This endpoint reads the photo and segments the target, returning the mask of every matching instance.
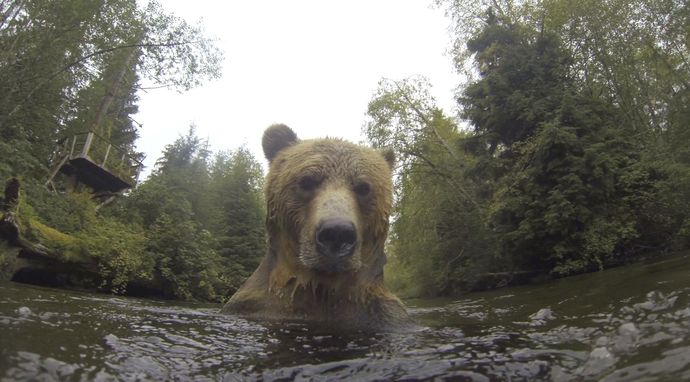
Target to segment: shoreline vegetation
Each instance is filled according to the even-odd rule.
[[[655,0],[567,2],[437,0],[453,24],[453,64],[465,79],[457,88],[457,111],[445,111],[436,105],[425,77],[381,81],[369,104],[363,132],[371,146],[392,148],[396,153],[395,208],[387,250],[386,282],[401,297],[450,295],[594,271],[690,249],[690,29],[690,4]],[[200,27],[167,13],[155,1],[140,9],[134,0],[117,0],[110,2],[32,0],[7,4],[0,26],[0,182],[7,182],[0,233],[0,278],[95,289],[108,292],[189,300],[220,301],[229,297],[255,268],[265,252],[263,182],[262,166],[245,147],[218,153],[209,152],[207,142],[197,137],[193,128],[166,147],[149,177],[107,204],[72,174],[51,173],[58,146],[79,133],[92,132],[140,163],[143,155],[134,149],[140,127],[134,121],[142,80],[183,91],[219,77],[222,55]]]
[[[7,182],[4,200],[0,198],[0,271],[0,280],[13,280],[18,282],[51,287],[119,294],[138,297],[224,302],[234,291],[254,268],[247,268],[245,273],[228,289],[226,294],[176,296],[168,290],[162,276],[151,272],[130,273],[125,275],[117,275],[112,270],[103,271],[109,266],[103,264],[104,259],[89,253],[88,242],[82,239],[82,235],[71,235],[63,233],[42,223],[34,217],[19,213],[20,207],[19,198],[12,199],[11,195],[14,191],[19,197],[20,184],[16,177]],[[555,278],[542,271],[507,271],[478,274],[471,288],[464,289],[461,293],[491,290],[504,287],[546,282]],[[649,252],[630,259],[625,263],[612,264],[608,267],[620,266],[643,261],[652,260],[657,261],[666,257],[663,253]],[[112,250],[108,244],[115,237],[107,237],[105,241],[98,244],[107,250]],[[403,297],[414,298],[425,296],[420,294],[404,294],[405,290],[400,290]],[[678,253],[668,253],[669,258]],[[260,260],[260,254],[256,260]]]
[[[394,147],[400,162],[396,179],[396,204],[389,248],[390,259],[386,275],[391,288],[401,296],[453,295],[482,287],[486,274],[539,274],[538,278],[557,278],[600,270],[690,248],[690,64],[687,60],[690,42],[690,5],[675,2],[635,1],[590,1],[586,5],[567,2],[438,1],[453,21],[455,39],[452,52],[456,69],[467,78],[457,89],[458,110],[455,116],[438,107],[430,92],[430,83],[423,77],[382,81],[368,108],[368,120],[363,132],[375,147]]]
[[[94,290],[138,296],[221,302],[232,294],[257,266],[264,253],[262,169],[245,148],[216,154],[213,160],[191,129],[189,134],[168,146],[158,168],[144,183],[108,206],[98,209],[98,201],[88,188],[55,192],[36,182],[22,182],[13,177],[7,184],[0,214],[0,278],[47,286]],[[188,159],[172,164],[180,151],[191,155]]]

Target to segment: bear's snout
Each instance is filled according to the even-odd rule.
[[[357,242],[357,234],[354,223],[348,220],[336,218],[323,220],[319,225],[316,231],[316,246],[319,253],[323,256],[334,259],[348,257],[353,255]]]

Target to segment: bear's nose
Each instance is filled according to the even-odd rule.
[[[350,221],[342,219],[330,219],[321,222],[316,233],[316,243],[318,251],[323,255],[328,256],[343,257],[352,255],[354,251],[357,239],[357,236],[354,224]]]

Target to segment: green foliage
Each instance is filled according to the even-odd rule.
[[[6,141],[0,140],[0,180],[4,181],[13,176],[25,175],[28,179],[42,178],[47,176],[47,172],[43,163],[37,158],[31,154],[31,144],[25,140],[8,140]]]
[[[416,165],[419,171],[414,170],[402,175],[400,196],[397,205],[389,250],[390,261],[386,273],[389,285],[406,296],[434,295],[454,292],[470,288],[477,281],[475,277],[480,271],[486,271],[495,260],[493,244],[495,241],[490,230],[484,228],[482,212],[458,194],[456,187],[445,179],[428,174],[423,168],[425,164]]]
[[[223,59],[223,54],[214,44],[213,40],[205,36],[202,24],[191,25],[182,18],[166,13],[161,5],[155,1],[149,1],[146,8],[140,11],[137,15],[143,24],[141,42],[138,46],[142,51],[143,58],[139,65],[139,71],[145,77],[158,84],[185,90],[201,85],[205,79],[215,79],[221,77],[220,69]]]
[[[450,294],[487,286],[486,280],[525,274],[563,276],[624,263],[651,251],[688,249],[690,245],[690,67],[688,58],[690,8],[685,2],[644,0],[567,1],[437,0],[445,5],[456,30],[455,65],[468,81],[459,87],[460,114],[470,128],[439,110],[423,78],[381,82],[369,106],[365,134],[375,147],[393,147],[399,159],[395,177],[395,207],[388,251],[390,261],[386,271],[391,286],[407,295]],[[213,156],[193,130],[167,146],[152,175],[113,206],[98,210],[89,192],[56,181],[56,189],[71,189],[59,194],[43,189],[58,139],[90,129],[129,151],[139,134],[130,117],[136,112],[139,78],[183,90],[219,76],[221,55],[201,29],[165,12],[156,1],[139,8],[134,0],[92,1],[27,1],[5,3],[0,28],[0,179],[18,176],[24,186],[19,205],[19,224],[25,237],[47,246],[59,261],[92,266],[109,290],[122,294],[131,283],[159,284],[166,296],[185,299],[223,300],[252,272],[265,252],[262,168],[244,147]],[[12,251],[0,247],[0,266],[12,263]]]
[[[458,43],[455,48],[457,70],[468,75],[469,81],[461,85],[459,101],[461,115],[471,124],[471,131],[459,131],[455,122],[436,108],[424,80],[383,81],[369,105],[369,120],[364,133],[375,146],[392,146],[403,160],[397,170],[394,221],[388,251],[391,259],[386,272],[390,286],[407,296],[456,293],[475,288],[494,287],[516,279],[538,275],[565,276],[621,264],[656,251],[689,249],[690,151],[688,94],[687,35],[688,6],[678,2],[624,1],[587,2],[586,6],[565,1],[529,2],[489,1],[471,4],[463,0],[442,1],[456,24]]]
[[[218,254],[214,249],[213,238],[209,232],[201,229],[189,218],[183,220],[162,214],[153,225],[147,233],[147,244],[146,255],[154,260],[156,264],[156,269],[160,274],[165,283],[164,290],[172,297],[183,299],[220,300],[223,295],[224,289],[219,274]]]
[[[60,194],[49,191],[37,182],[28,181],[23,184],[23,188],[27,203],[26,204],[33,212],[34,217],[48,226],[55,227],[60,227],[60,231],[69,234],[75,233],[88,228],[97,222],[95,205],[91,199],[92,195],[88,191],[74,192],[69,192]]]
[[[482,79],[467,86],[460,101],[463,107],[463,116],[472,123],[477,133],[475,137],[487,145],[490,152],[494,152],[499,145],[510,146],[514,143],[524,140],[533,135],[540,123],[546,121],[558,106],[564,88],[567,84],[567,57],[560,47],[557,39],[551,35],[540,34],[518,25],[505,25],[491,15],[485,28],[476,36],[467,43],[469,51],[473,53]]]
[[[618,120],[616,111],[606,107],[596,100],[585,100],[566,97],[560,109],[561,115],[557,121],[543,124],[539,132],[520,149],[519,170],[511,173],[503,178],[492,207],[493,225],[502,238],[503,252],[521,269],[542,269],[560,275],[602,269],[605,265],[620,261],[619,257],[632,250],[631,243],[639,237],[635,212],[641,207],[637,201],[653,187],[645,178],[635,178],[639,163],[639,157],[632,142],[613,124]]]
[[[670,121],[668,112],[677,94],[683,89],[687,90],[690,79],[690,63],[687,59],[690,10],[687,3],[682,1],[628,0],[585,1],[577,4],[562,0],[546,2],[535,8],[531,13],[540,17],[544,28],[560,35],[563,41],[568,41],[574,59],[571,72],[583,89],[619,106],[623,112],[621,116],[627,125],[633,127],[638,134],[658,134],[667,128]]]
[[[132,283],[161,290],[162,295],[172,298],[221,301],[240,286],[256,267],[265,253],[263,186],[263,169],[246,148],[217,154],[212,162],[203,141],[190,129],[189,133],[168,145],[153,174],[135,189],[113,206],[99,210],[89,190],[60,193],[49,191],[34,179],[23,180],[19,208],[19,220],[24,237],[45,247],[57,261],[91,269],[103,282],[98,287],[116,293],[125,293]],[[3,254],[1,261],[9,264],[10,259]]]
[[[99,274],[103,280],[102,288],[106,288],[115,293],[125,293],[128,283],[135,281],[148,280],[152,279],[154,260],[145,253],[146,237],[140,227],[123,223],[111,219],[100,218],[78,234],[82,251],[93,259],[97,264]]]
[[[264,211],[265,205],[263,198],[263,172],[261,167],[251,154],[246,147],[241,147],[235,151],[217,154],[211,169],[211,181],[209,187],[212,204],[218,207],[213,209],[214,213],[210,213],[210,221],[209,228],[217,239],[219,247],[218,251],[224,265],[228,267],[240,265],[232,279],[232,289],[239,288],[241,281],[250,275],[256,268],[266,252],[265,245]]]
[[[167,13],[155,0],[142,5],[133,0],[94,1],[69,0],[61,1],[30,0],[4,3],[0,23],[0,180],[18,176],[23,186],[18,219],[24,236],[44,246],[56,260],[92,269],[103,280],[102,288],[121,294],[133,283],[155,288],[162,284],[164,294],[173,297],[220,301],[240,285],[264,254],[262,183],[262,168],[245,148],[220,155],[213,161],[205,143],[193,131],[167,146],[152,176],[115,204],[99,210],[90,190],[70,179],[54,178],[49,190],[43,187],[57,159],[56,143],[75,134],[90,130],[127,152],[132,152],[138,133],[131,116],[137,112],[137,95],[141,77],[157,85],[186,90],[220,76],[221,53],[201,27]],[[103,158],[106,145],[94,145],[89,153],[97,162]]]
[[[256,267],[265,253],[263,198],[262,194],[263,174],[261,167],[246,148],[242,147],[234,151],[217,154],[211,162],[206,143],[196,136],[192,127],[188,133],[167,146],[152,175],[126,198],[121,209],[112,213],[140,223],[146,231],[147,240],[146,251],[155,262],[157,272],[166,284],[165,288],[172,297],[187,299],[221,300],[238,288]]]
[[[425,80],[417,78],[399,82],[383,81],[379,90],[369,105],[370,120],[365,129],[368,139],[376,146],[388,146],[394,149],[400,159],[395,178],[395,212],[388,253],[390,260],[385,274],[390,287],[407,296],[428,295],[453,292],[470,286],[476,281],[473,275],[495,260],[491,231],[484,228],[485,215],[480,194],[481,186],[467,178],[466,171],[475,159],[461,151],[461,144],[466,138],[466,134],[459,131],[453,120],[445,116],[435,105]]]
[[[129,117],[136,112],[136,93],[140,76],[157,84],[185,90],[198,85],[204,80],[218,77],[222,55],[210,39],[204,36],[202,27],[190,25],[180,18],[165,13],[157,2],[147,2],[146,8],[139,8],[135,0],[94,1],[68,0],[62,1],[31,0],[3,3],[0,24],[0,142],[8,147],[0,147],[0,175],[6,172],[30,178],[41,178],[45,176],[57,141],[76,132],[94,129],[117,145],[131,148],[137,136],[136,128]],[[4,156],[11,151],[21,151],[21,155]]]
[[[43,246],[49,250],[48,254],[63,263],[84,264],[94,267],[94,273],[98,274],[103,281],[102,287],[117,293],[124,293],[128,283],[134,280],[151,279],[153,263],[144,256],[144,234],[140,227],[119,222],[115,220],[97,216],[96,207],[90,194],[85,192],[56,195],[38,186],[30,187],[31,183],[23,185],[29,197],[23,197],[19,206],[19,215],[24,237]],[[66,219],[61,224],[59,219]]]

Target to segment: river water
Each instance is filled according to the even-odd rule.
[[[296,322],[256,322],[218,313],[219,305],[183,304],[42,288],[7,282],[0,284],[0,381],[29,380],[105,381],[114,380],[265,380],[450,380],[454,381],[529,380],[681,381],[690,379],[690,256],[680,256],[650,264],[639,264],[541,284],[470,294],[460,298],[406,301],[410,312],[423,328],[405,333],[341,333]]]

